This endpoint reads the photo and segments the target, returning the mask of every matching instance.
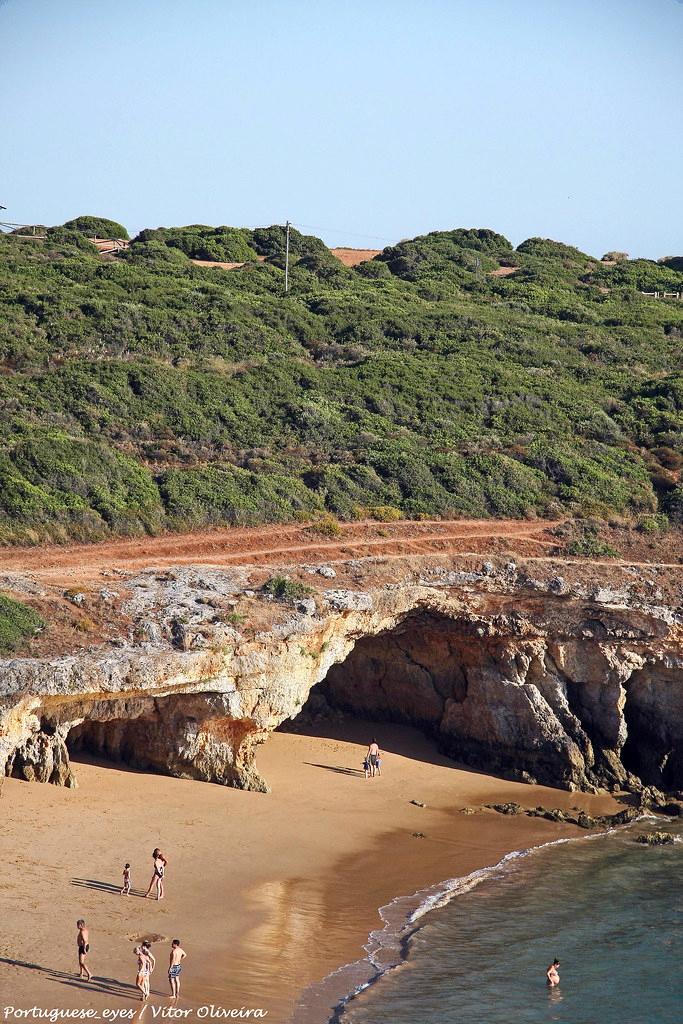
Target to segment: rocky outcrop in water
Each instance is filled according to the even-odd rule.
[[[245,570],[180,569],[160,575],[150,572],[126,581],[128,633],[82,654],[52,659],[16,658],[0,666],[0,770],[26,779],[70,785],[76,781],[68,753],[83,749],[145,768],[252,789],[266,788],[255,766],[255,750],[275,727],[298,716],[334,711],[414,724],[435,737],[441,749],[458,761],[515,778],[572,788],[655,786],[667,791],[683,788],[683,638],[679,602],[672,599],[670,574],[628,568],[559,569],[550,560],[539,569],[458,557],[445,565],[432,557],[392,563],[380,559],[336,564],[333,590],[322,573],[305,603],[278,604],[261,592]],[[271,619],[257,631],[242,629],[239,616],[221,614],[239,599],[241,608],[267,609]]]

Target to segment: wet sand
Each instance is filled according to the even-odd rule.
[[[342,964],[359,958],[368,933],[379,924],[377,909],[395,897],[496,862],[507,852],[578,833],[577,829],[544,820],[502,816],[490,811],[464,816],[459,808],[512,799],[528,806],[581,806],[596,813],[617,809],[613,800],[508,782],[456,767],[413,729],[352,721],[310,735],[275,733],[259,751],[258,767],[273,788],[269,795],[250,793],[88,762],[77,765],[80,788],[74,791],[6,779],[0,799],[0,855],[4,869],[0,884],[0,989],[3,1005],[137,1010],[133,945],[137,939],[156,936],[152,1005],[168,1005],[167,962],[171,938],[179,937],[187,951],[179,1006],[195,1011],[200,1006],[263,1008],[270,1022],[288,1021],[300,991]],[[167,896],[162,902],[118,895],[123,864],[131,861],[134,894],[146,890],[151,874],[151,851],[156,844],[168,855]],[[91,984],[78,981],[75,942],[77,917],[84,917],[91,929]],[[369,734],[374,728],[385,754],[382,778],[365,782],[360,767]],[[425,802],[426,809],[411,805],[412,798]],[[150,1007],[142,1020],[154,1020]]]

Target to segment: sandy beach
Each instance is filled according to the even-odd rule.
[[[613,799],[507,782],[456,766],[414,729],[350,721],[305,734],[274,733],[258,753],[258,767],[273,789],[270,794],[255,794],[88,761],[77,764],[78,790],[5,780],[0,801],[0,854],[3,863],[0,986],[3,1007],[71,1007],[115,1010],[138,1011],[133,947],[137,939],[152,938],[158,962],[152,981],[152,1006],[168,1006],[167,962],[171,938],[180,938],[187,953],[180,1007],[194,1011],[201,1006],[267,1009],[270,1022],[287,1022],[302,990],[341,965],[362,956],[364,940],[379,923],[377,909],[398,896],[497,862],[507,852],[579,833],[570,826],[524,817],[505,817],[487,810],[465,816],[460,808],[511,799],[527,806],[583,807],[595,813],[617,809]],[[151,852],[156,844],[168,855],[167,895],[163,902],[140,899],[151,877]],[[77,979],[75,921],[84,916],[91,930],[90,985]],[[374,729],[385,752],[382,778],[366,782],[360,770],[363,752]],[[133,896],[118,895],[124,862],[132,864]]]

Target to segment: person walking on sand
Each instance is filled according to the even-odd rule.
[[[376,738],[373,737],[368,749],[367,756],[370,763],[370,774],[372,778],[376,775],[377,765],[377,761],[380,752]]]
[[[121,895],[130,895],[131,889],[131,878],[130,863],[125,863],[123,871],[123,883],[121,891]]]
[[[381,766],[383,757],[382,752],[378,749],[376,760],[376,774],[381,777]]]
[[[79,972],[79,978],[85,977],[86,981],[90,981],[92,976],[87,965],[86,960],[90,948],[89,941],[89,930],[84,920],[80,918],[77,922],[77,941]]]
[[[546,972],[547,982],[550,987],[558,986],[560,982],[559,974],[557,969],[560,965],[560,962],[556,957],[552,964],[548,967]]]
[[[149,995],[149,987],[150,961],[142,946],[136,946],[133,951],[137,958],[137,971],[135,985],[141,992],[141,1001],[145,1001]]]
[[[167,860],[158,847],[153,852],[153,862],[154,868],[153,873],[145,898],[149,897],[153,887],[156,883],[156,898],[159,900],[164,898],[164,886],[163,882]]]
[[[182,962],[186,956],[185,952],[181,947],[180,940],[176,938],[172,940],[172,944],[169,961],[169,967],[168,974],[171,991],[170,999],[178,999],[180,992],[180,976],[182,968]]]

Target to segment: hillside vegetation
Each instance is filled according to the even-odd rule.
[[[193,528],[206,524],[275,522],[330,513],[339,518],[411,516],[595,516],[660,523],[683,518],[683,489],[679,482],[683,448],[683,302],[645,297],[640,291],[683,291],[681,260],[603,262],[562,243],[531,238],[516,248],[489,229],[437,232],[401,243],[354,269],[344,267],[318,239],[292,232],[291,291],[283,295],[284,230],[194,226],[143,230],[122,258],[103,261],[82,231],[106,219],[81,217],[37,240],[0,235],[0,542],[32,542]],[[195,266],[189,258],[246,261],[244,268],[229,272]]]

